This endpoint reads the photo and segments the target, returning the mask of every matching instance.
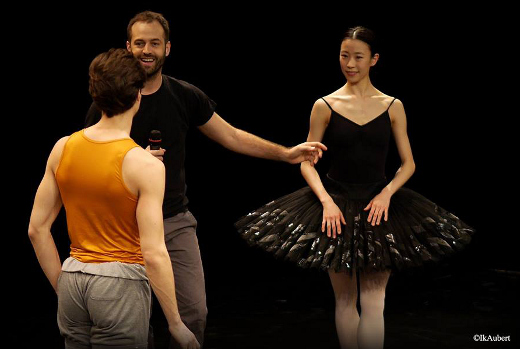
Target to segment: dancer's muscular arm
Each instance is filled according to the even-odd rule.
[[[44,176],[40,184],[36,194],[30,220],[28,233],[39,263],[46,276],[54,289],[57,293],[57,288],[58,278],[61,271],[61,263],[54,240],[51,233],[51,228],[62,206],[62,202],[57,183],[55,177],[55,173],[59,163],[63,149],[68,137],[64,137],[56,143],[48,159]]]
[[[305,142],[291,148],[289,148],[276,144],[234,127],[221,118],[218,114],[214,113],[208,122],[199,128],[206,136],[230,150],[243,154],[256,157],[287,162],[293,164],[300,163],[307,160],[311,164],[315,164],[321,158],[323,151],[327,149],[324,145],[319,142]]]
[[[165,169],[163,164],[141,148],[136,147],[128,152],[123,165],[123,176],[130,189],[137,188],[138,201],[136,215],[140,236],[141,249],[148,278],[168,322],[170,334],[180,343],[182,348],[196,348],[200,347],[195,337],[187,328],[181,320],[178,310],[175,292],[175,285],[170,258],[165,245],[162,210],[162,205],[165,187]]]
[[[333,200],[324,187],[318,173],[311,163],[306,161],[301,163],[301,171],[304,178],[307,182],[309,186],[317,196],[324,207],[322,225],[322,233],[327,229],[327,236],[336,238],[336,234],[341,234],[341,223],[346,224],[343,215]],[[328,125],[330,118],[330,110],[323,100],[319,99],[315,103],[311,112],[309,136],[308,134],[307,142],[320,142]]]

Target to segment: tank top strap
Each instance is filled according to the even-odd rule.
[[[326,100],[322,97],[321,99],[325,102],[331,111],[334,110],[332,108]]]
[[[396,99],[395,97],[389,105],[387,109],[387,111],[388,111]]]

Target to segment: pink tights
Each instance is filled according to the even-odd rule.
[[[358,313],[356,305],[358,293],[357,286],[356,274],[350,275],[344,272],[338,273],[329,270],[329,274],[334,291],[336,302],[335,318],[337,331],[340,343],[342,349],[382,349],[384,342],[384,320],[383,313],[384,309],[385,289],[390,275],[390,271],[369,273],[359,272],[361,316]]]

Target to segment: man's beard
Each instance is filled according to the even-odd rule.
[[[156,60],[154,65],[150,67],[144,67],[147,75],[147,80],[148,80],[156,76],[161,70],[164,64],[165,60],[165,56],[161,57],[155,57]]]

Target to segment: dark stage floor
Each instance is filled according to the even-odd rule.
[[[520,288],[520,274],[488,269],[476,269],[472,271],[437,268],[414,277],[392,276],[387,288],[385,314],[385,348],[418,348],[422,349],[447,348],[518,348],[520,323],[518,316],[520,304],[517,299]],[[209,313],[205,349],[238,348],[254,349],[259,348],[339,348],[334,322],[334,300],[326,273],[297,272],[273,277],[267,285],[264,278],[256,278],[257,282],[248,281],[246,286],[220,290],[208,295]],[[63,348],[62,339],[57,331],[55,311],[51,307],[46,311],[28,311],[15,317],[14,326],[7,331],[8,348]],[[153,322],[157,349],[166,348],[167,332],[161,311],[154,305]],[[511,337],[509,342],[474,341],[474,335]]]

